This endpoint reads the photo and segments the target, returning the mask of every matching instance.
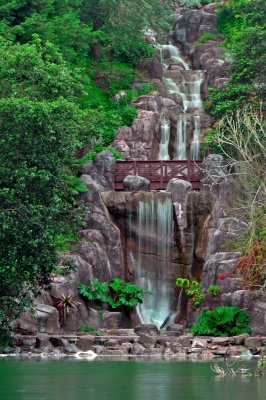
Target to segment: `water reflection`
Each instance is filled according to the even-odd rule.
[[[0,400],[7,400],[178,400],[236,400],[240,399],[251,400],[261,400],[265,398],[266,388],[266,377],[257,378],[253,377],[244,378],[238,377],[229,377],[221,378],[214,375],[210,368],[210,364],[206,362],[169,362],[160,360],[119,362],[107,361],[98,361],[94,362],[67,360],[50,361],[10,360],[0,360]],[[247,362],[248,367],[253,365]]]

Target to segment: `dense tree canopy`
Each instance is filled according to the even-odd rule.
[[[76,95],[82,90],[79,76],[67,69],[65,64],[53,45],[49,43],[42,45],[38,39],[34,43],[21,45],[1,44],[0,51],[1,66],[0,77],[2,84],[0,92],[0,163],[1,167],[0,200],[1,205],[0,224],[0,323],[7,324],[29,301],[30,293],[38,284],[46,281],[49,273],[57,261],[55,244],[56,236],[63,232],[66,224],[70,224],[71,216],[70,210],[74,204],[70,189],[66,184],[66,166],[70,161],[76,145],[79,132],[82,128],[86,115],[75,102]]]

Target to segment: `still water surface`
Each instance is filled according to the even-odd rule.
[[[221,378],[215,375],[210,369],[210,362],[170,362],[158,360],[128,361],[97,361],[89,362],[84,360],[80,361],[68,360],[49,361],[27,360],[17,360],[1,359],[0,364],[0,400],[266,400],[266,377],[258,378],[250,377],[246,378],[236,377],[229,377]],[[249,367],[254,368],[254,364],[244,363]]]

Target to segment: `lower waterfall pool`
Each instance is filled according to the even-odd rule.
[[[7,400],[240,400],[262,400],[266,398],[266,375],[259,377],[250,376],[250,377],[233,376],[220,377],[211,370],[212,363],[201,361],[170,361],[147,359],[134,359],[123,361],[100,359],[93,361],[67,359],[52,360],[30,359],[26,360],[3,358],[0,361],[0,400]],[[241,362],[242,365],[254,371],[256,367],[256,361]],[[223,361],[218,364],[223,366]]]

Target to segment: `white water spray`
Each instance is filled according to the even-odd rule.
[[[159,147],[159,157],[158,155],[159,160],[168,160],[170,159],[169,155],[168,146],[169,148],[170,130],[170,119],[164,116],[161,120],[161,141]]]
[[[129,253],[129,258],[134,267],[136,284],[142,288],[150,290],[152,294],[146,295],[142,304],[137,307],[137,312],[139,316],[141,323],[155,323],[159,328],[171,310],[172,285],[171,266],[172,224],[173,217],[172,212],[172,202],[170,193],[139,193],[135,195],[135,208],[136,215],[129,215],[129,231],[132,239],[133,233],[135,237],[134,241],[135,245],[133,250]]]

